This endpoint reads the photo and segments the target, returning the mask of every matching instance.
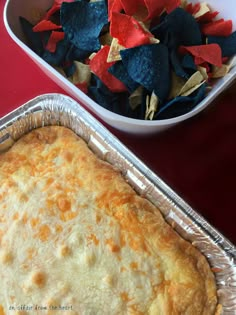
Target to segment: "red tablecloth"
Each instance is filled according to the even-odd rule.
[[[196,117],[170,130],[150,137],[142,138],[125,134],[109,128],[114,134],[186,201],[197,211],[201,214],[216,228],[235,244],[236,244],[236,163],[236,83],[231,88],[224,92],[214,104]],[[0,7],[0,60],[1,64],[0,77],[0,117],[32,98],[40,94],[54,92],[67,94],[45,75],[11,39],[4,28],[2,16],[5,0],[0,0]]]

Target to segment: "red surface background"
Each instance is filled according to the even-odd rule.
[[[109,127],[112,132],[187,202],[227,238],[236,244],[236,137],[236,83],[225,92],[213,103],[211,107],[192,119],[179,125],[174,128],[156,135],[142,138],[121,133]],[[37,95],[54,92],[66,94],[63,90],[47,77],[12,40],[7,33],[4,26],[2,17],[5,0],[0,0],[0,81],[0,117]]]

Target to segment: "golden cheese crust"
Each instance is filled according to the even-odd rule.
[[[182,239],[164,220],[158,209],[147,200],[137,195],[120,174],[112,166],[96,157],[90,150],[84,141],[67,128],[54,126],[37,129],[24,136],[8,151],[0,155],[0,293],[0,314],[32,314],[137,315],[143,314],[156,315],[207,315],[216,314],[217,306],[216,286],[213,274],[204,256],[188,242]]]

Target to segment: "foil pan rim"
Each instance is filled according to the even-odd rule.
[[[92,150],[101,158],[112,164],[121,171],[126,179],[134,189],[155,204],[161,211],[167,222],[184,238],[188,240],[204,254],[212,267],[216,278],[219,301],[223,306],[223,314],[231,315],[236,314],[236,247],[226,238],[180,197],[159,177],[153,172],[109,131],[75,100],[63,94],[53,93],[48,93],[35,97],[0,119],[0,151],[6,150],[21,136],[25,133],[35,128],[47,125],[63,125],[71,129],[79,135],[82,136]]]

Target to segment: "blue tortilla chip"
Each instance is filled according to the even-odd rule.
[[[65,61],[65,57],[69,49],[70,45],[70,43],[66,40],[64,38],[64,40],[57,43],[56,51],[54,53],[47,51],[49,50],[44,50],[43,54],[41,56],[43,59],[51,65],[54,66],[59,66],[63,65],[64,61]]]
[[[44,60],[50,64],[54,66],[62,66],[66,63],[67,64],[71,64],[71,62],[75,60],[83,62],[90,54],[91,53],[80,49],[76,47],[65,37],[63,41],[58,42],[57,45],[55,52],[53,53],[45,49],[43,53],[41,55]],[[69,70],[69,67],[68,69],[70,73],[73,70]]]
[[[98,51],[101,47],[99,36],[103,27],[108,23],[107,8],[105,1],[88,2],[85,0],[79,0],[75,2],[69,3],[63,2],[61,8],[61,22],[63,30],[67,35],[71,42],[77,47],[85,51],[92,51],[90,52]]]
[[[192,71],[190,73],[190,77],[195,71],[196,73],[197,69],[195,62],[194,64],[194,57],[189,54],[185,54],[187,55],[184,55],[181,61],[181,63],[182,67],[187,71],[188,70]]]
[[[176,47],[180,45],[188,46],[197,45],[202,45],[202,37],[200,28],[195,18],[190,14],[181,8],[177,8],[169,14],[165,16],[162,22],[158,25],[152,28],[151,31],[157,38],[161,38],[167,32],[171,34],[170,39],[172,40],[172,44],[167,47]]]
[[[157,113],[155,117],[155,119],[166,119],[173,118],[178,116],[183,115],[191,111],[198,103],[202,101],[206,94],[206,89],[207,85],[208,84],[204,83],[195,92],[188,96],[179,96],[173,99],[167,103],[163,105]]]
[[[236,54],[236,31],[231,34],[231,35],[226,37],[220,36],[208,36],[208,44],[212,44],[213,43],[217,44],[221,47],[222,53],[222,57],[230,57]]]
[[[75,74],[76,68],[75,63],[73,62],[68,62],[68,64],[65,64],[63,68],[64,71],[67,77],[69,77],[73,76],[74,72]]]
[[[111,111],[118,114],[131,118],[140,119],[144,119],[145,115],[145,111],[146,105],[145,106],[146,93],[143,94],[143,102],[133,111],[129,105],[129,92],[115,93],[110,91],[96,75],[92,74],[91,83],[88,89],[88,95],[102,107]]]
[[[112,105],[114,97],[114,95],[96,75],[92,74],[90,85],[88,88],[88,92],[90,97],[100,105],[106,109],[111,110],[112,110]]]
[[[168,50],[166,46],[162,44],[152,44],[150,45],[143,45],[128,49],[121,50],[120,52],[122,59],[122,61],[130,77],[136,82],[147,89],[148,91],[153,92],[153,90],[160,100],[164,100],[167,96],[169,92],[170,86],[170,76],[169,57]]]
[[[134,108],[136,109],[131,108],[128,96],[127,98],[123,100],[123,104],[122,104],[123,109],[122,113],[127,117],[131,118],[144,120],[145,119],[146,103],[146,95],[144,92],[142,95],[142,100],[140,104],[136,107]]]
[[[183,56],[182,60],[181,58],[175,50],[172,50],[170,53],[170,61],[173,69],[176,75],[185,79],[189,79],[197,70],[197,68],[194,62],[194,60],[192,56],[188,54]]]
[[[130,118],[138,119],[143,120],[145,119],[145,114],[146,104],[143,104],[143,103],[138,106],[134,109],[130,109],[132,108],[130,107],[128,101],[126,107],[127,109],[126,116]]]
[[[69,48],[65,57],[65,60],[68,61],[74,61],[74,60],[82,62],[87,58],[88,58],[91,53],[90,51],[86,51],[79,48],[72,44],[70,44]]]
[[[65,57],[70,46],[70,42],[68,40],[64,40],[57,43],[57,47],[55,52],[53,53],[44,48],[46,45],[50,37],[51,31],[35,32],[31,29],[33,29],[33,25],[24,18],[20,16],[20,22],[23,30],[26,37],[29,42],[29,46],[43,59],[51,65],[54,66],[60,66],[64,63]]]
[[[90,85],[88,88],[89,96],[100,105],[106,109],[110,110],[118,114],[125,114],[123,113],[122,112],[122,108],[121,104],[123,103],[122,100],[127,97],[127,93],[115,93],[110,91],[106,86],[97,76],[93,74],[91,80]]]
[[[108,69],[108,73],[109,72],[122,82],[126,86],[130,93],[131,93],[138,88],[139,84],[132,79],[128,73],[124,65],[121,61],[118,61]]]
[[[190,76],[185,70],[181,63],[181,61],[176,50],[172,50],[170,53],[170,59],[171,65],[173,69],[173,70],[176,74],[176,75],[185,79],[188,79]]]
[[[41,36],[39,33],[35,33],[33,30],[33,25],[23,17],[19,17],[19,20],[23,31],[29,44],[29,47],[36,53],[41,56],[44,50],[42,41],[41,40]]]

